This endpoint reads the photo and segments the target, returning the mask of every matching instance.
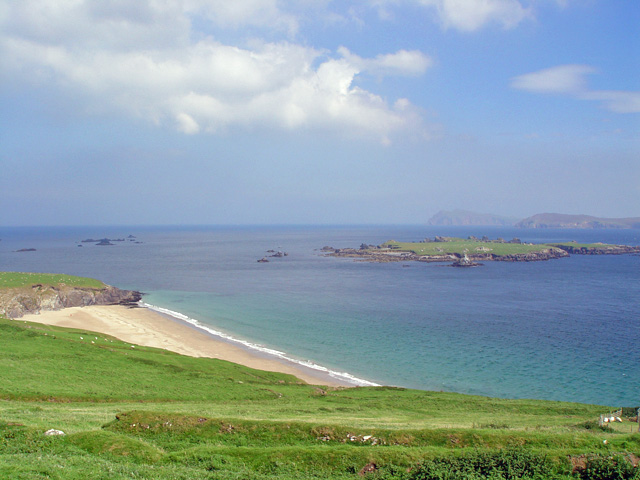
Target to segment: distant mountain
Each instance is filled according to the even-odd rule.
[[[616,228],[620,229],[635,228],[640,228],[640,217],[626,218],[601,218],[585,215],[574,215],[551,213],[535,214],[515,224],[516,227],[525,228],[563,228],[586,229],[599,229]]]
[[[516,218],[507,217],[490,214],[479,213],[462,210],[454,210],[452,211],[441,211],[436,214],[428,221],[428,225],[441,226],[512,226],[519,220]]]

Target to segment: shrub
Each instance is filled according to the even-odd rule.
[[[420,464],[406,475],[406,480],[478,480],[482,479],[499,480],[511,480],[541,478],[545,478],[552,468],[550,462],[544,457],[519,449],[509,449],[496,452],[482,452],[478,451],[457,457],[447,457],[439,458]]]
[[[586,465],[584,469],[579,472],[579,478],[586,480],[640,480],[640,468],[634,467],[628,459],[621,455],[608,456],[600,455],[595,455],[587,458]]]

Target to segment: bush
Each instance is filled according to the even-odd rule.
[[[585,468],[579,472],[579,477],[584,480],[640,480],[640,468],[634,467],[628,459],[621,455],[608,456],[598,455],[594,455],[587,459]]]
[[[417,466],[405,475],[394,477],[409,480],[509,480],[547,478],[552,467],[546,457],[533,454],[520,449],[509,449],[496,452],[476,452],[456,457],[444,457],[425,462]]]

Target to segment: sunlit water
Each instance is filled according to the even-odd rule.
[[[0,228],[0,270],[57,272],[98,278],[117,287],[143,290],[145,302],[177,313],[255,348],[275,350],[279,355],[307,362],[369,382],[424,389],[453,391],[511,398],[539,398],[635,407],[640,401],[640,256],[580,256],[544,262],[520,263],[488,262],[482,268],[458,269],[425,263],[365,263],[321,256],[321,246],[356,247],[363,243],[378,244],[391,239],[413,241],[436,235],[514,237],[533,242],[570,240],[640,245],[640,230],[528,230],[481,227],[379,227],[134,227]],[[78,243],[85,238],[121,238],[134,234],[142,244],[127,241],[106,247]],[[269,249],[287,251],[289,256],[256,263]],[[36,252],[15,253],[19,248],[37,248]]]

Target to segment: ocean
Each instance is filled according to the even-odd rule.
[[[321,247],[358,247],[361,243],[379,244],[389,240],[416,241],[437,235],[518,238],[528,242],[569,241],[640,245],[640,230],[544,230],[486,227],[380,226],[306,226],[92,227],[0,227],[0,270],[51,272],[93,277],[118,287],[143,291],[145,303],[245,346],[319,368],[355,385],[379,384],[509,398],[531,398],[581,402],[613,406],[639,406],[640,398],[640,256],[579,256],[542,262],[519,263],[487,262],[481,268],[459,269],[424,263],[371,263],[322,256]],[[110,247],[79,242],[85,238],[126,238]],[[257,263],[270,250],[288,252],[287,256]],[[15,252],[24,248],[36,248],[33,252]]]

